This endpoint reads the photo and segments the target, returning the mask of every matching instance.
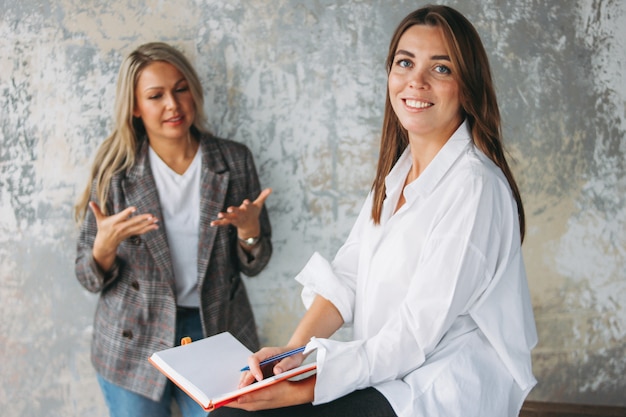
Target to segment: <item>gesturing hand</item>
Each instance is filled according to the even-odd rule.
[[[243,238],[254,237],[258,237],[260,233],[260,228],[259,217],[264,203],[266,199],[272,192],[271,188],[265,188],[252,203],[246,198],[238,207],[234,206],[228,207],[225,212],[219,212],[217,220],[211,221],[211,226],[217,226],[234,225],[238,230],[238,235]]]
[[[153,230],[158,229],[158,219],[150,214],[131,215],[137,210],[132,206],[125,209],[118,213],[107,216],[103,214],[99,206],[94,202],[90,202],[89,206],[96,220],[97,226],[97,231],[92,252],[94,259],[103,270],[107,271],[112,267],[115,260],[117,248],[122,241],[133,235],[141,235]]]

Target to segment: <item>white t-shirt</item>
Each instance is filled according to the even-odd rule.
[[[354,342],[312,338],[306,351],[316,348],[318,367],[314,404],[331,401],[357,389],[373,386],[383,393],[399,416],[446,415],[481,416],[516,416],[523,399],[536,382],[532,374],[530,350],[536,343],[536,331],[521,251],[517,209],[507,181],[500,169],[472,144],[467,124],[463,123],[420,176],[404,188],[405,204],[394,214],[406,176],[412,164],[409,147],[386,178],[386,196],[379,226],[371,220],[372,194],[368,197],[348,238],[331,264],[316,252],[296,279],[304,285],[302,297],[307,309],[318,293],[335,304],[346,324],[353,324]]]
[[[185,172],[181,175],[172,170],[150,147],[149,152],[150,164],[158,191],[161,208],[163,216],[162,225],[165,229],[173,265],[176,284],[177,300],[177,305],[187,307],[199,307],[198,282],[198,256],[199,216],[200,194],[201,160],[201,151],[197,152],[192,162]]]

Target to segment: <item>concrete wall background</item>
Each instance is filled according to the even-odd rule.
[[[82,289],[73,276],[76,231],[71,209],[84,184],[96,147],[110,131],[116,73],[122,58],[140,43],[161,39],[182,48],[197,67],[206,92],[206,108],[214,133],[246,143],[254,153],[263,185],[275,188],[267,203],[274,230],[275,254],[268,268],[257,278],[247,280],[263,343],[284,343],[303,311],[294,277],[315,249],[331,258],[347,234],[373,179],[385,90],[384,58],[392,31],[402,17],[422,4],[414,1],[356,0],[347,1],[311,0],[156,1],[0,0],[0,322],[0,403],[2,415],[106,416],[105,408],[88,358],[95,297]],[[618,0],[472,0],[446,2],[464,12],[478,29],[490,55],[504,121],[505,135],[526,205],[529,227],[524,248],[540,338],[534,354],[535,372],[540,382],[530,396],[534,400],[626,405],[626,203],[626,140],[626,3]]]

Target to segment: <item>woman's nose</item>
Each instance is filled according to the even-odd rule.
[[[425,72],[425,71],[417,69],[411,73],[410,78],[411,76],[409,83],[412,88],[420,89],[427,88],[428,84],[427,79]]]
[[[168,109],[174,109],[178,107],[178,101],[175,96],[176,95],[170,94],[169,93],[166,97],[166,105]]]

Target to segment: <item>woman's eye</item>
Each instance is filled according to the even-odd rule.
[[[181,87],[177,89],[176,88],[176,92],[185,92],[189,90],[189,88],[187,87]]]
[[[451,72],[450,68],[444,65],[438,65],[435,67],[435,71],[441,74],[451,74]]]
[[[409,60],[403,59],[401,59],[396,62],[396,65],[402,68],[410,68],[412,64],[411,63]]]
[[[161,94],[155,94],[157,95],[152,95],[148,97],[151,100],[159,99],[161,96]]]

